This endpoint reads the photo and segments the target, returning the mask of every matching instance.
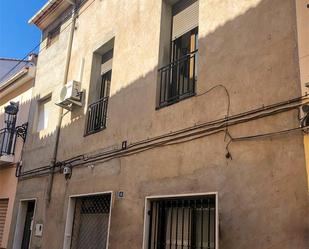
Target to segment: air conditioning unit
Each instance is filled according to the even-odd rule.
[[[82,106],[82,97],[81,86],[80,82],[74,81],[70,81],[64,86],[62,88],[60,92],[59,101],[59,103],[56,103],[57,105],[62,107],[68,110],[72,110],[73,105]]]

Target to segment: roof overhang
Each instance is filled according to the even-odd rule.
[[[26,83],[27,82],[35,78],[35,66],[30,66],[32,67],[26,67],[16,74],[9,79],[0,86],[0,99],[2,98],[16,89],[20,87]]]
[[[29,24],[33,24],[35,25],[42,30],[44,29],[52,22],[70,6],[70,5],[74,4],[74,0],[50,0],[31,18],[28,22]]]

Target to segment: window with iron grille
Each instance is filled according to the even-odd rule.
[[[112,73],[113,49],[110,49],[101,56],[100,72],[100,76],[96,82],[95,81],[96,87],[96,91],[95,95],[94,100],[88,107],[87,116],[86,130],[85,134],[88,135],[98,132],[106,128],[107,113],[108,101],[109,98]]]
[[[172,28],[171,33],[172,41],[171,39],[170,63],[164,66],[159,69],[159,98],[158,108],[172,104],[195,94],[195,86],[197,78],[198,36],[198,7],[199,1],[195,0],[180,0],[171,7],[171,18]]]
[[[108,236],[108,232],[110,213],[111,194],[100,195],[88,196],[76,198],[74,215],[72,237],[71,245],[71,249],[106,249],[107,242]]]
[[[210,195],[208,196],[161,199],[150,201],[150,210],[148,211],[149,219],[149,228],[147,249],[154,249],[216,249],[216,195]]]

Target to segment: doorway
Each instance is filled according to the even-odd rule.
[[[13,249],[29,249],[30,247],[32,233],[33,223],[35,213],[36,205],[36,200],[22,200],[20,202],[16,225],[14,238]]]

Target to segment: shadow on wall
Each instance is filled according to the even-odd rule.
[[[300,96],[300,90],[297,55],[295,7],[292,0],[262,0],[253,8],[245,9],[244,13],[222,24],[213,17],[209,22],[210,33],[202,24],[200,33],[205,35],[199,39],[197,95],[218,84],[222,84],[228,89],[231,99],[230,114],[235,114],[255,108]],[[173,105],[156,111],[157,71],[162,65],[158,65],[150,71],[133,82],[123,82],[124,87],[110,97],[108,107],[107,128],[99,133],[84,137],[86,106],[65,115],[61,129],[58,160],[62,160],[82,154],[96,151],[111,147],[120,147],[122,141],[132,142],[174,131],[200,123],[226,117],[227,99],[225,92],[220,87],[206,95],[193,97]],[[55,136],[53,131],[44,135],[32,132],[36,113],[31,115],[29,133],[25,148],[24,171],[49,164],[54,146]],[[226,13],[233,10],[233,2],[224,6]],[[40,96],[36,96],[31,106],[32,110],[36,110],[36,103]],[[201,16],[199,21],[206,22],[208,16]],[[122,73],[127,74],[130,67],[128,64],[128,69],[124,68]],[[287,121],[282,125],[289,124],[296,124],[292,121]],[[267,131],[274,128],[265,126]],[[54,125],[57,120],[51,120]],[[143,64],[143,57],[139,61]],[[111,85],[113,89],[113,78]]]
[[[303,174],[304,168],[298,165],[302,162],[301,135],[295,139],[288,137],[274,142],[271,138],[264,143],[245,144],[241,146],[235,145],[235,153],[238,157],[227,167],[229,161],[224,156],[226,143],[221,135],[206,138],[197,142],[153,152],[146,156],[127,158],[121,162],[115,160],[105,168],[95,167],[93,171],[98,174],[88,178],[89,168],[77,169],[74,173],[75,181],[70,181],[71,191],[102,189],[99,185],[114,186],[115,180],[124,179],[119,185],[130,187],[136,183],[131,179],[139,179],[137,198],[131,200],[137,209],[142,207],[145,195],[159,190],[164,193],[172,189],[185,192],[197,189],[220,189],[222,197],[222,226],[220,246],[227,248],[269,248],[277,243],[287,248],[298,243],[300,248],[305,234],[302,228],[298,230],[292,225],[293,232],[285,230],[286,224],[300,224],[303,219],[303,210],[287,216],[285,210],[298,210],[303,201],[295,202],[290,201],[295,195],[293,187],[298,178],[290,175],[290,171],[295,172],[297,167],[290,168],[287,164],[291,161],[299,166],[298,176]],[[295,9],[293,0],[262,0],[253,8],[248,9],[223,24],[215,25],[216,20],[209,20],[211,32],[200,29],[197,95],[201,94],[216,85],[221,84],[228,89],[231,99],[230,115],[301,96],[297,55]],[[58,161],[112,147],[120,148],[122,141],[134,142],[151,137],[164,134],[204,122],[226,117],[228,100],[223,89],[217,88],[205,95],[192,97],[171,106],[156,110],[156,103],[158,68],[164,65],[157,65],[145,75],[140,75],[132,82],[122,82],[123,86],[109,98],[107,128],[99,133],[84,137],[86,105],[65,115],[61,129],[58,156]],[[30,126],[25,148],[23,170],[28,170],[50,164],[55,138],[53,130],[44,134],[34,132],[36,110],[30,117]],[[251,135],[299,126],[296,116],[284,114],[283,118],[270,117],[232,128],[236,136]],[[61,243],[56,237],[55,231],[60,231],[64,234],[64,213],[60,212],[67,194],[63,176],[56,176],[53,192],[55,196],[52,200],[60,207],[48,211],[57,221],[46,226],[45,233],[54,236],[46,241],[50,247],[59,248]],[[131,220],[134,214],[113,221],[113,230],[118,232],[110,234],[116,248],[125,248],[131,238],[123,227],[123,219]],[[36,178],[33,185],[19,184],[20,192],[27,191],[37,193],[46,186],[43,180]],[[227,12],[234,12],[235,1],[222,1],[222,9]],[[140,232],[136,240],[131,242],[133,248],[140,248]],[[34,111],[40,96],[34,96],[31,107]],[[279,189],[286,188],[292,192],[279,195]],[[125,75],[129,74],[130,65],[121,72]],[[276,221],[270,224],[266,218],[272,216]],[[271,237],[271,232],[279,230],[279,235]],[[207,16],[199,18],[202,23],[207,22]],[[188,155],[192,151],[201,156],[196,157]],[[136,224],[142,230],[142,218]],[[122,178],[117,178],[110,175],[121,174]],[[257,239],[248,240],[254,233]],[[285,176],[293,180],[287,184]],[[142,66],[144,58],[139,58]],[[57,117],[57,107],[53,110]],[[52,125],[58,121],[51,119]],[[130,167],[120,167],[121,163]],[[123,215],[129,210],[124,208]],[[269,216],[263,216],[264,210]],[[296,236],[296,230],[302,232]],[[205,175],[210,180],[205,182]],[[112,78],[111,87],[115,83]],[[221,1],[212,1],[216,4]]]

